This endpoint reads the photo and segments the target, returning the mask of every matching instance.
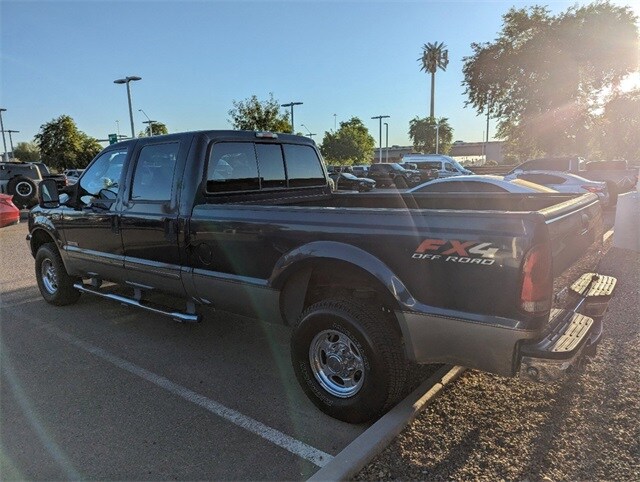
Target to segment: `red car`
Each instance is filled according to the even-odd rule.
[[[13,224],[18,223],[20,219],[20,212],[18,208],[13,204],[12,199],[14,196],[0,193],[0,227],[4,227]]]

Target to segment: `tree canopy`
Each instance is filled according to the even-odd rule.
[[[85,168],[92,159],[101,151],[102,147],[95,138],[89,136],[78,129],[73,119],[67,115],[63,115],[41,126],[39,132],[34,138],[41,152],[41,160],[53,168],[59,169],[74,168]]]
[[[599,118],[601,136],[598,143],[600,157],[607,159],[615,159],[640,160],[640,89],[620,94],[613,97],[605,104],[602,114]]]
[[[615,6],[606,2],[598,2],[583,6],[576,6],[554,16],[544,7],[537,6],[520,9],[511,8],[503,17],[502,31],[493,43],[472,44],[473,55],[464,59],[464,82],[469,102],[479,113],[488,111],[498,122],[497,137],[505,139],[507,153],[521,158],[542,155],[587,155],[595,121],[608,95],[615,93],[624,77],[638,68],[638,29],[635,16],[629,7]]]
[[[342,165],[350,165],[370,162],[374,151],[375,141],[362,121],[358,117],[353,117],[347,121],[341,122],[339,128],[336,132],[325,132],[321,147],[321,151],[323,155],[328,162]]]
[[[138,137],[148,137],[151,135],[164,135],[169,133],[168,129],[164,123],[155,121],[147,125],[145,129],[139,133]],[[153,127],[150,130],[150,124]]]
[[[280,104],[273,96],[271,92],[269,99],[264,101],[259,101],[256,95],[241,101],[233,101],[233,109],[227,111],[230,117],[229,121],[232,125],[234,129],[244,130],[263,131],[287,133],[291,132],[291,126],[288,113],[280,114]]]
[[[437,152],[443,154],[449,153],[452,145],[453,137],[453,130],[449,124],[448,119],[443,117],[436,120],[430,117],[421,118],[416,117],[410,121],[409,135],[412,140],[413,148],[416,152],[431,153],[436,153],[436,136],[438,139],[438,147]],[[436,124],[438,128],[436,133]]]
[[[13,154],[14,157],[23,162],[35,162],[39,161],[41,156],[40,151],[38,147],[35,143],[31,142],[19,142],[14,149]]]

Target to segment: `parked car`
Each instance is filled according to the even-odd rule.
[[[20,219],[20,211],[16,205],[12,201],[13,196],[5,194],[0,193],[0,227],[4,227],[13,224],[18,223]]]
[[[611,201],[607,183],[599,181],[593,181],[571,173],[556,171],[541,171],[529,171],[510,174],[504,177],[508,180],[518,179],[545,186],[559,192],[572,193],[582,193],[589,192],[597,194],[603,205],[609,205]]]
[[[448,156],[439,154],[408,154],[403,157],[403,162],[409,162],[417,166],[417,168],[423,176],[432,178],[430,179],[473,174],[473,172],[465,168],[454,159]]]
[[[352,170],[353,174],[357,177],[368,177],[369,166],[363,165],[354,165],[356,166],[352,166]]]
[[[507,179],[503,176],[491,175],[467,175],[433,180],[422,184],[411,189],[407,192],[415,193],[438,192],[456,192],[469,193],[492,192],[527,193],[543,193],[558,192],[553,189],[524,180],[520,179]]]
[[[410,186],[415,186],[421,182],[421,178],[418,172],[405,169],[396,163],[377,163],[371,165],[369,171],[369,177],[376,181],[377,185],[381,187],[394,185],[398,188],[406,188]]]
[[[329,176],[334,180],[335,184],[337,190],[355,190],[361,192],[369,191],[375,188],[376,184],[375,180],[367,178],[360,178],[350,173],[340,173]]]

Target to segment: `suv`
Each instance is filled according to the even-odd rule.
[[[399,188],[404,188],[422,183],[420,174],[416,171],[406,169],[396,163],[377,163],[371,165],[367,176],[376,181],[377,185],[381,187],[390,186],[394,185]]]
[[[59,190],[67,185],[66,176],[62,175],[52,175],[45,164],[41,163],[5,162],[0,162],[0,193],[4,193],[12,195],[14,204],[21,209],[29,208],[37,204],[37,200],[38,186],[43,179],[50,178],[55,180]]]

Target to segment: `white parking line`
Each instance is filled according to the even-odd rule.
[[[322,467],[332,460],[333,456],[304,443],[256,420],[199,394],[189,389],[116,356],[100,348],[75,337],[50,325],[42,324],[43,328],[54,335],[106,361],[115,366],[141,378],[209,411],[214,414],[261,437],[270,442],[318,466]]]

